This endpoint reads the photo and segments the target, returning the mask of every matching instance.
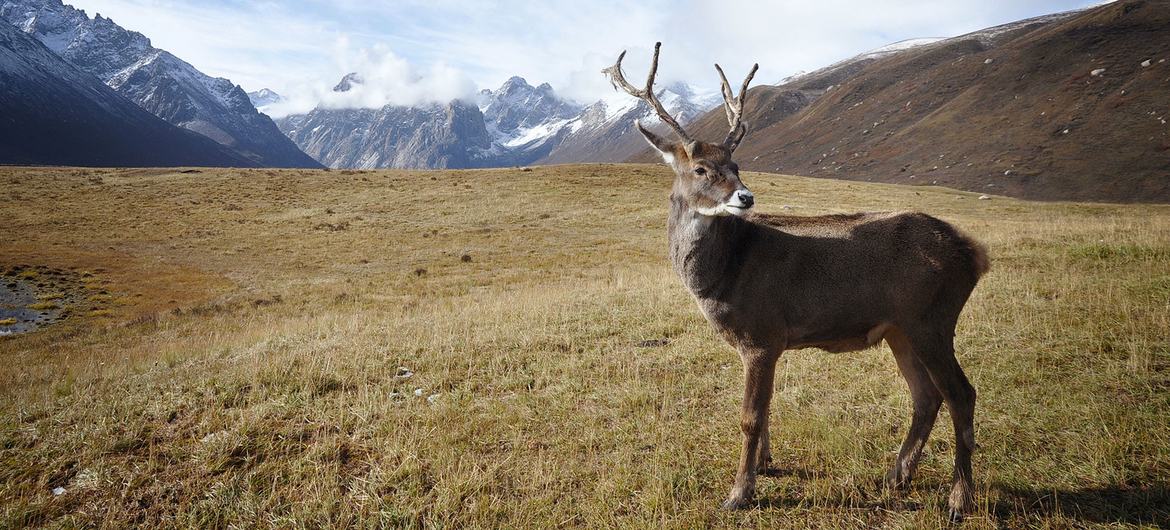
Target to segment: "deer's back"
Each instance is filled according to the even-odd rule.
[[[744,268],[734,291],[738,291],[737,300],[754,300],[744,313],[758,315],[749,322],[725,322],[733,328],[749,323],[753,329],[766,326],[766,320],[781,319],[787,328],[786,343],[828,346],[838,340],[860,344],[868,332],[878,326],[925,318],[956,319],[978,278],[988,268],[984,247],[946,222],[925,214],[910,212],[883,212],[805,217],[755,214],[748,219],[757,227],[742,251]],[[711,303],[708,316],[717,316],[722,311],[741,314],[725,304]]]
[[[976,280],[989,269],[985,247],[950,224],[934,217],[920,212],[866,212],[862,213],[815,216],[802,216],[755,214],[749,219],[762,227],[791,237],[784,246],[798,252],[803,249],[823,251],[828,259],[842,259],[849,257],[863,262],[879,260],[902,267],[911,266],[914,273],[950,273],[970,276]]]

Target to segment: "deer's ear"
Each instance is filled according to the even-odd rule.
[[[672,142],[661,137],[644,127],[639,121],[635,121],[635,127],[652,147],[659,153],[667,164],[672,164],[676,156],[676,145]]]

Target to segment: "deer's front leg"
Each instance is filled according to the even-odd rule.
[[[745,393],[741,413],[741,429],[743,437],[743,444],[735,480],[728,497],[722,505],[727,509],[740,509],[751,503],[754,497],[756,478],[763,455],[767,454],[767,449],[760,446],[767,442],[766,438],[768,409],[772,395],[775,366],[777,356],[769,353],[751,354],[743,354],[745,378]]]
[[[770,418],[767,410],[765,413],[765,422],[762,429],[760,441],[757,450],[757,474],[766,474],[770,465],[772,460],[770,448],[770,441],[769,432]]]

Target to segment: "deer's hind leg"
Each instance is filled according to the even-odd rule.
[[[928,372],[936,388],[944,399],[953,422],[955,434],[955,454],[952,489],[948,502],[951,519],[960,520],[965,514],[974,510],[974,491],[971,458],[976,446],[973,423],[975,410],[976,392],[965,375],[954,354],[953,339],[953,330],[909,334],[911,344],[916,356]]]
[[[891,348],[900,372],[908,384],[913,403],[911,424],[893,465],[885,477],[886,486],[893,489],[905,489],[910,486],[925,445],[935,423],[943,399],[932,381],[926,368],[917,358],[908,338],[899,328],[891,328],[884,337]]]

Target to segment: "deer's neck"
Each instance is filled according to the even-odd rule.
[[[684,199],[672,194],[668,226],[668,233],[670,244],[670,257],[674,269],[694,295],[700,298],[717,298],[733,286],[737,280],[751,226],[749,222],[734,216],[714,217],[700,215],[689,207]]]

